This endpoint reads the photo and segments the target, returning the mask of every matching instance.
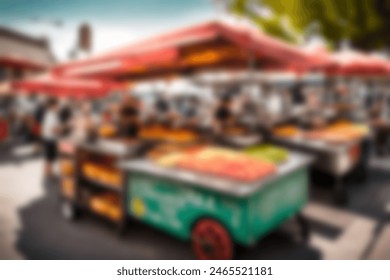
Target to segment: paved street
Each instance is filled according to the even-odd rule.
[[[169,259],[189,259],[193,257],[188,243],[179,241],[147,226],[131,221],[124,237],[119,237],[111,225],[94,217],[84,216],[78,221],[71,223],[62,219],[59,212],[57,190],[55,185],[44,186],[41,176],[42,162],[40,158],[30,158],[16,162],[4,153],[0,162],[0,259]],[[317,194],[327,193],[325,188],[311,190],[315,199],[304,209],[304,214],[309,219],[313,234],[308,245],[296,240],[291,233],[293,223],[288,224],[259,242],[254,248],[241,249],[237,257],[243,259],[390,259],[390,215],[386,210],[390,196],[390,168],[385,161],[374,160],[371,166],[371,175],[367,183],[352,183],[349,187],[350,200],[344,208],[336,207]]]

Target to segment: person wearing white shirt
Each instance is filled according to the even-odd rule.
[[[46,177],[50,177],[52,174],[52,166],[57,157],[57,138],[59,133],[60,125],[58,113],[58,109],[59,109],[57,101],[58,100],[52,99],[48,101],[47,110],[44,117],[42,127],[42,136],[44,148],[45,160],[45,173]]]

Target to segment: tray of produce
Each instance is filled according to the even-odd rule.
[[[358,140],[368,136],[369,132],[368,127],[364,125],[355,124],[346,122],[339,122],[324,128],[320,129],[312,130],[305,133],[305,138],[310,139],[323,141],[331,143],[346,143]]]
[[[302,133],[303,132],[299,127],[292,125],[284,125],[277,127],[273,130],[273,134],[276,136],[280,137],[287,138],[299,137]]]
[[[120,171],[115,169],[103,166],[93,163],[86,162],[82,166],[82,173],[84,177],[92,181],[100,184],[105,185],[109,188],[120,190],[122,187],[122,175]]]
[[[95,213],[103,216],[112,220],[117,221],[121,220],[123,215],[121,209],[120,204],[120,200],[118,196],[110,193],[104,193],[100,194],[95,194],[90,197],[88,203],[89,208]]]
[[[148,127],[142,128],[139,134],[139,138],[150,141],[155,141],[178,142],[182,142],[184,143],[189,142],[193,142],[198,140],[199,136],[196,132],[186,129],[177,129],[169,128],[161,126],[152,126]]]
[[[207,146],[192,146],[194,147],[169,152],[159,157],[155,158],[154,162],[160,166],[177,168],[189,170],[199,173],[228,178],[239,181],[251,181],[260,179],[275,172],[276,168],[274,164],[266,160],[258,159],[248,156],[243,153],[223,148]]]
[[[288,150],[284,148],[269,144],[263,144],[255,146],[249,147],[243,150],[244,153],[257,159],[258,159],[271,162],[275,164],[280,164],[284,162],[288,159]]]

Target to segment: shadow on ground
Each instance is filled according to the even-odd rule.
[[[380,221],[385,221],[390,222],[390,215],[385,212],[385,207],[390,201],[390,168],[387,169],[376,166],[370,168],[366,180],[351,178],[345,182],[347,191],[347,202],[343,205],[337,205],[334,200],[331,184],[333,183],[327,180],[327,178],[322,177],[316,178],[323,181],[311,187],[311,200],[349,211],[356,214],[361,215]]]
[[[102,220],[90,215],[84,215],[78,220],[71,222],[65,220],[60,216],[58,196],[55,185],[48,187],[46,196],[36,201],[20,211],[22,229],[19,233],[17,245],[17,249],[28,259],[194,259],[189,242],[180,241],[149,226],[134,221],[130,221],[124,236],[117,236],[114,226]],[[279,230],[265,238],[252,248],[240,248],[236,258],[243,259],[320,259],[321,255],[318,251],[301,242],[296,241],[287,230]]]

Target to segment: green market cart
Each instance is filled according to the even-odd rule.
[[[228,259],[233,258],[235,244],[246,246],[254,245],[257,241],[292,217],[297,217],[304,237],[308,237],[308,231],[307,224],[299,213],[308,201],[308,167],[311,162],[311,158],[299,153],[291,152],[287,161],[278,167],[277,172],[273,175],[258,181],[248,183],[233,181],[229,179],[201,174],[186,170],[161,167],[146,159],[137,159],[120,162],[120,167],[127,173],[124,185],[126,196],[126,214],[183,240],[190,240],[195,254],[199,259]]]

